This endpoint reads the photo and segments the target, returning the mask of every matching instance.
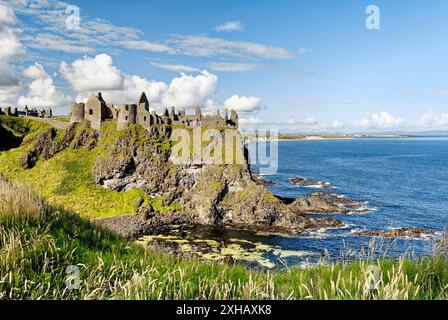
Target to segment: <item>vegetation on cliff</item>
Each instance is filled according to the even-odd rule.
[[[99,217],[129,214],[135,214],[142,203],[152,203],[154,207],[162,211],[169,210],[162,205],[160,199],[148,197],[142,190],[137,188],[124,192],[114,192],[95,184],[93,177],[93,169],[97,158],[106,144],[120,133],[113,129],[115,127],[106,124],[105,139],[99,139],[86,123],[71,127],[65,131],[55,130],[48,125],[40,122],[18,118],[0,117],[0,123],[11,128],[23,137],[23,141],[19,147],[0,153],[0,173],[11,179],[21,181],[29,185],[48,201],[53,204],[63,206],[88,217]],[[22,166],[28,161],[31,165]]]
[[[446,238],[436,245],[433,257],[412,261],[403,258],[396,261],[365,261],[317,266],[304,269],[293,269],[272,273],[249,271],[242,267],[216,263],[204,263],[194,260],[187,260],[155,252],[150,249],[124,240],[113,234],[94,225],[75,214],[47,204],[27,187],[8,182],[4,177],[0,179],[0,299],[448,299],[448,263],[446,257],[447,250]],[[373,265],[380,269],[378,288],[371,291],[365,287],[369,266]],[[68,266],[77,266],[79,270],[79,289],[68,289],[66,283],[71,274],[66,272]]]

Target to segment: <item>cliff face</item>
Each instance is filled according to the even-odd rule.
[[[177,219],[200,224],[224,224],[238,227],[287,229],[293,231],[299,231],[309,228],[338,227],[342,225],[340,221],[330,218],[313,218],[305,214],[312,212],[333,212],[339,209],[324,200],[290,199],[279,199],[254,180],[247,164],[231,165],[191,164],[174,164],[170,159],[173,144],[170,140],[172,127],[165,125],[153,127],[149,132],[137,124],[118,132],[114,123],[104,122],[101,132],[91,129],[88,122],[71,125],[64,131],[45,126],[26,135],[20,147],[12,153],[3,155],[4,161],[12,161],[11,165],[4,166],[10,178],[18,177],[34,183],[37,188],[44,189],[47,197],[82,214],[94,217],[121,214],[137,214],[151,220],[165,219],[171,212]]]
[[[185,165],[175,165],[170,160],[171,144],[169,140],[171,132],[171,128],[167,126],[154,127],[149,134],[146,130],[137,125],[120,132],[116,137],[110,139],[102,145],[94,166],[93,178],[96,183],[114,191],[124,191],[139,187],[148,195],[162,198],[163,205],[168,206],[173,205],[198,223],[205,224],[213,224],[222,223],[232,225],[256,227],[275,227],[293,229],[302,229],[318,227],[336,227],[341,225],[340,221],[329,218],[311,218],[302,214],[303,203],[295,201],[289,204],[285,203],[263,187],[254,181],[247,165],[211,165],[207,164]]]

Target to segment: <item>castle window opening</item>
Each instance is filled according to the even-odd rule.
[[[144,119],[145,123],[147,121],[147,117],[145,115]]]
[[[125,107],[126,111],[129,111],[129,106],[127,106]]]
[[[93,110],[91,109],[89,109],[89,115],[93,115]]]
[[[126,115],[125,120],[128,120],[128,116],[127,117]]]

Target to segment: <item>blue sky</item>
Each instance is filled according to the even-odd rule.
[[[0,2],[0,42],[7,43],[0,50],[0,105],[55,105],[58,113],[66,113],[71,101],[84,99],[92,92],[101,91],[109,102],[134,102],[140,89],[148,92],[154,108],[160,111],[164,106],[191,107],[200,103],[208,113],[223,108],[235,108],[248,126],[272,127],[305,132],[321,131],[334,132],[448,129],[448,123],[448,45],[446,41],[448,2],[433,0],[430,4],[420,1],[297,1],[247,1],[174,0],[166,1],[76,1],[64,2],[21,0]],[[374,4],[379,10],[380,30],[366,29],[366,7]],[[80,11],[79,28],[67,27],[66,19],[73,11],[66,8],[74,4]]]

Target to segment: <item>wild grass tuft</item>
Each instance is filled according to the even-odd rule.
[[[27,187],[0,178],[0,299],[448,299],[448,263],[446,257],[446,236],[434,246],[433,256],[413,261],[403,257],[397,260],[380,259],[342,263],[325,264],[304,268],[293,268],[278,272],[250,271],[241,266],[197,261],[178,258],[170,255],[158,253],[148,248],[132,243],[96,226],[75,214],[46,204]],[[69,289],[66,284],[67,277],[66,268],[73,265],[80,269],[79,277],[81,281],[79,289]],[[374,264],[380,272],[378,286],[373,291],[365,287],[369,269]]]

